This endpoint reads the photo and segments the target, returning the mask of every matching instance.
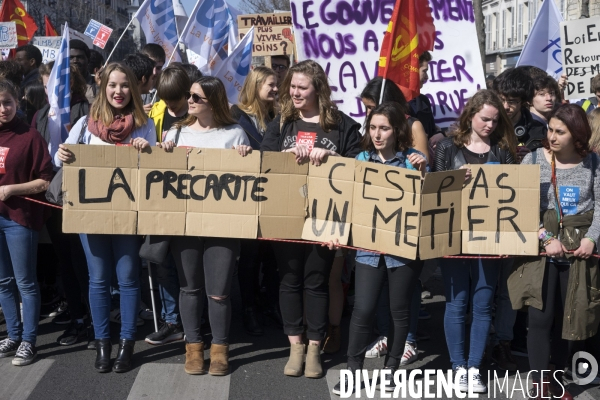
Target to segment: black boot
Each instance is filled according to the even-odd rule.
[[[131,340],[121,339],[119,343],[119,348],[116,360],[113,367],[113,371],[119,373],[128,371],[132,369],[132,361],[134,349],[135,341]]]
[[[276,304],[269,306],[270,307],[266,310],[265,314],[273,320],[279,328],[283,328],[283,321],[280,310],[279,305],[280,304]]]
[[[104,373],[110,371],[110,358],[112,349],[112,345],[109,339],[99,339],[95,341],[96,354],[95,369],[99,372]]]
[[[259,322],[255,311],[253,307],[248,307],[244,309],[243,319],[243,323],[245,331],[249,334],[255,336],[261,336],[265,333]]]

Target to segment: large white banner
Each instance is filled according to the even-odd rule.
[[[311,0],[291,0],[292,14],[299,60],[314,59],[322,65],[328,75],[333,92],[333,98],[341,110],[361,123],[365,116],[365,109],[360,100],[360,94],[367,82],[376,76],[381,43],[394,7],[395,0],[365,1],[341,0],[329,0],[318,2]],[[436,122],[440,127],[447,127],[458,117],[469,97],[485,84],[483,69],[477,41],[472,2],[467,0],[429,0],[437,34],[429,70],[430,81],[421,90],[431,101]]]

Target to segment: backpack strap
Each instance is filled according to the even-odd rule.
[[[82,117],[84,118],[77,143],[81,143],[82,140],[88,125],[88,118],[86,117]]]
[[[536,164],[537,162],[537,148],[536,150],[532,152],[532,164]]]
[[[177,146],[179,139],[182,128],[182,126],[179,126],[177,129],[175,139],[174,137],[174,142],[176,146]]]

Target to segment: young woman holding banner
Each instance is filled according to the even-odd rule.
[[[585,112],[580,106],[568,104],[559,107],[549,119],[547,137],[540,148],[524,157],[522,164],[538,164],[540,168],[540,227],[539,232],[540,246],[547,256],[535,258],[516,259],[513,271],[507,283],[513,308],[518,309],[528,305],[529,330],[527,348],[534,386],[529,397],[537,399],[552,397],[567,400],[574,398],[565,390],[562,380],[563,369],[568,365],[568,340],[582,347],[585,340],[596,334],[600,320],[598,301],[600,282],[597,258],[592,257],[600,236],[600,207],[596,206],[600,195],[600,158],[588,148],[591,132]],[[550,358],[555,370],[550,372]]]
[[[268,126],[261,145],[261,151],[281,151],[294,153],[297,163],[309,161],[318,166],[327,156],[355,157],[360,150],[359,124],[336,108],[331,98],[331,92],[325,72],[319,64],[312,60],[305,60],[290,68],[280,87],[280,101],[281,115],[275,118]],[[284,325],[284,331],[290,342],[290,357],[283,373],[289,376],[299,376],[303,373],[310,378],[320,378],[323,374],[320,359],[320,343],[326,334],[328,311],[328,283],[335,252],[316,244],[307,244],[277,242],[273,245],[279,268],[280,282],[280,304]],[[308,326],[307,335],[309,342],[304,372],[303,367],[305,349],[302,340],[304,310]]]
[[[139,279],[141,262],[138,254],[141,244],[140,236],[131,235],[114,235],[80,234],[81,239],[88,264],[89,274],[89,300],[94,326],[97,353],[95,368],[100,372],[110,372],[110,356],[112,348],[110,338],[109,319],[111,298],[110,293],[111,278],[116,265],[116,273],[120,291],[121,329],[118,354],[113,367],[114,372],[126,372],[132,368],[132,359],[135,342],[136,324],[140,299],[140,283]],[[135,74],[127,67],[118,63],[111,63],[103,70],[98,95],[91,108],[89,117],[80,119],[72,128],[65,143],[60,145],[55,157],[55,165],[60,166],[73,160],[73,153],[68,150],[68,144],[113,145],[131,145],[139,151],[157,142],[154,124],[147,116],[143,108]]]
[[[269,304],[266,311],[275,321],[278,325],[282,324],[278,301],[278,294],[279,280],[277,276],[277,267],[271,244],[270,242],[247,239],[241,239],[240,258],[238,264],[238,276],[243,308],[243,321],[244,329],[248,334],[257,336],[265,334],[255,310],[255,297],[259,288],[259,276],[261,260],[263,265],[264,281],[267,291],[267,300]],[[268,123],[272,121],[275,116],[275,105],[278,93],[276,72],[266,67],[257,67],[249,72],[239,95],[239,103],[231,107],[232,116],[244,130],[254,150],[259,150]]]
[[[204,359],[204,344],[201,333],[201,322],[205,299],[208,295],[208,310],[213,339],[210,348],[210,365],[208,374],[220,376],[229,374],[229,332],[231,317],[231,285],[236,259],[239,254],[240,240],[233,238],[174,236],[169,243],[178,272],[180,287],[179,308],[186,340],[186,359],[184,368],[186,373],[196,375],[205,374]],[[230,115],[224,84],[216,77],[203,77],[192,84],[190,91],[186,95],[188,99],[188,117],[175,123],[172,129],[166,133],[160,146],[167,152],[178,146],[201,148],[237,149],[242,156],[247,155],[252,149],[244,131]]]
[[[447,344],[452,364],[460,390],[465,391],[469,389],[476,393],[481,393],[487,390],[479,371],[485,348],[492,317],[492,305],[501,259],[441,259],[440,264],[445,288],[446,304],[444,323]],[[516,143],[511,121],[508,117],[498,96],[490,90],[480,90],[469,100],[460,117],[458,125],[452,136],[442,140],[437,144],[435,158],[435,171],[443,171],[467,168],[466,180],[472,178],[468,164],[514,164],[516,159]],[[473,318],[470,334],[470,345],[468,361],[464,353],[466,323],[465,317],[469,303],[473,305]]]
[[[45,207],[24,199],[20,196],[30,196],[46,191],[53,176],[51,160],[46,143],[39,133],[16,116],[18,100],[17,88],[8,80],[0,79],[0,160],[0,241],[0,305],[4,312],[8,337],[0,342],[0,358],[16,355],[11,364],[19,366],[27,365],[33,362],[37,354],[35,347],[39,320],[41,297],[36,275],[36,263],[38,235],[48,214]],[[22,300],[22,314],[19,310],[19,294]]]
[[[385,361],[385,369],[389,371],[392,383],[385,389],[392,392],[395,388],[393,381],[393,374],[400,365],[409,328],[412,295],[424,262],[417,260],[410,260],[395,256],[376,254],[371,252],[359,250],[356,255],[355,286],[355,303],[350,324],[347,367],[353,372],[362,369],[365,356],[368,349],[379,298],[385,281],[389,282],[388,302],[393,321],[393,325],[389,337],[388,347],[389,351]],[[417,170],[425,173],[428,169],[427,159],[423,153],[412,148],[413,141],[404,112],[400,105],[394,102],[385,102],[373,109],[367,118],[365,125],[369,131],[363,136],[362,145],[364,151],[357,156],[358,160]],[[333,388],[333,393],[340,395],[341,381]]]

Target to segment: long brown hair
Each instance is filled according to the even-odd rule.
[[[285,77],[280,87],[280,110],[282,122],[300,120],[300,115],[299,110],[295,108],[290,93],[290,85],[294,74],[302,74],[309,78],[313,86],[318,97],[318,103],[320,118],[319,123],[322,129],[327,132],[337,128],[340,118],[337,107],[331,99],[331,89],[328,83],[327,77],[323,69],[316,61],[308,59],[301,62],[291,67]]]
[[[226,90],[221,80],[215,77],[205,76],[197,80],[194,84],[198,84],[201,88],[208,102],[212,108],[213,116],[213,120],[218,128],[238,123],[232,116],[228,104]],[[189,115],[184,119],[173,124],[176,128],[193,125],[197,119],[194,115]]]
[[[460,148],[464,147],[470,142],[472,131],[471,125],[474,117],[486,104],[497,109],[499,113],[499,118],[497,126],[490,134],[490,142],[500,145],[499,147],[510,152],[516,160],[516,138],[514,133],[513,124],[506,113],[502,103],[497,95],[492,90],[483,89],[474,94],[467,103],[460,116],[458,125],[453,132],[453,143]]]
[[[110,75],[114,71],[123,72],[126,76],[128,81],[131,98],[130,102],[125,107],[122,111],[123,114],[131,114],[134,119],[135,129],[144,126],[148,121],[148,116],[144,111],[140,92],[139,91],[137,79],[132,70],[128,67],[120,63],[115,62],[108,65],[102,72],[101,83],[97,97],[93,103],[90,112],[90,117],[94,120],[99,121],[107,127],[113,122],[116,115],[115,111],[108,101],[106,94],[106,90]]]
[[[596,108],[587,115],[589,124],[591,128],[592,135],[589,141],[589,149],[595,152],[600,152],[600,108]]]
[[[274,115],[275,111],[275,101],[264,101],[260,99],[259,94],[262,87],[267,79],[272,76],[277,78],[277,74],[272,69],[261,66],[250,71],[245,81],[239,96],[239,101],[238,106],[242,111],[255,116],[260,129],[265,131],[267,123],[272,119],[270,115]]]
[[[361,146],[363,150],[372,151],[376,151],[370,135],[370,124],[374,115],[382,115],[386,117],[390,125],[393,129],[395,142],[394,150],[397,152],[404,151],[413,146],[413,137],[411,132],[401,104],[389,101],[391,102],[384,102],[375,108],[368,116],[365,124],[366,130],[361,142]]]
[[[592,137],[592,131],[586,114],[582,107],[574,104],[563,104],[554,111],[548,120],[556,119],[565,124],[571,135],[573,140],[573,145],[576,152],[580,157],[585,158],[591,151],[589,144],[590,140]],[[542,142],[544,148],[550,151],[550,145],[547,137]]]

